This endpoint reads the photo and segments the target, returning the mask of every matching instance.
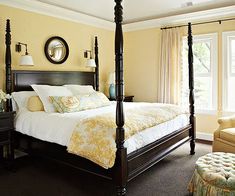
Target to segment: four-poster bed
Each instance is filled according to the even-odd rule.
[[[191,149],[190,154],[194,154],[195,142],[195,128],[194,105],[193,65],[192,42],[192,38],[191,23],[188,24],[188,40],[189,52],[188,56],[189,66],[189,87],[190,93],[189,97],[190,109],[190,123],[176,131],[173,132],[139,149],[127,154],[127,150],[124,145],[125,139],[125,132],[124,127],[125,121],[123,103],[124,98],[123,89],[124,82],[123,79],[123,44],[122,21],[122,0],[115,0],[115,21],[116,25],[115,36],[115,59],[116,81],[116,126],[117,124],[116,133],[116,158],[114,166],[109,169],[105,169],[90,161],[84,158],[68,153],[65,147],[57,144],[43,141],[23,134],[16,131],[15,133],[17,146],[31,153],[39,154],[56,160],[82,170],[114,181],[117,188],[117,195],[126,195],[126,183],[131,180],[158,162],[166,156],[172,151],[189,140]],[[61,85],[73,83],[76,84],[92,84],[98,92],[99,88],[99,70],[98,47],[98,41],[96,37],[95,42],[95,60],[97,66],[95,72],[81,72],[77,71],[69,72],[45,71],[19,71],[11,70],[11,54],[10,47],[11,43],[10,26],[10,21],[7,19],[6,38],[6,92],[9,93],[16,91],[31,90],[30,84],[40,84]],[[10,101],[7,102],[7,111],[12,111],[12,105]]]

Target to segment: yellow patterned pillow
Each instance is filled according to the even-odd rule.
[[[63,113],[75,112],[79,111],[79,104],[80,104],[78,99],[74,96],[50,96],[50,99],[54,107],[58,112]]]
[[[95,92],[93,93],[88,95],[68,96],[50,96],[50,99],[53,105],[57,111],[61,113],[65,113],[76,112],[89,109],[92,109],[105,106],[110,105],[110,101],[108,99],[103,93],[99,92]]]
[[[29,98],[27,104],[27,109],[32,112],[40,111],[44,111],[44,108],[42,103],[39,97],[40,96],[32,96],[30,97]]]

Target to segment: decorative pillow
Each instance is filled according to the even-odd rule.
[[[92,94],[86,95],[79,95],[75,96],[79,99],[80,103],[80,110],[83,110],[96,108],[110,105],[111,104],[108,98],[101,92],[94,91]]]
[[[35,91],[41,100],[43,104],[44,110],[49,113],[56,112],[56,111],[53,105],[50,101],[49,95],[50,96],[72,96],[72,92],[65,87],[63,86],[58,86],[40,85],[31,85],[32,87]]]
[[[94,86],[88,85],[76,85],[70,84],[68,85],[63,85],[67,88],[74,94],[72,95],[83,95],[92,94],[92,93],[96,92],[93,87]]]
[[[105,106],[110,105],[110,101],[108,99],[104,94],[99,92],[96,92],[89,95],[69,96],[50,96],[51,101],[58,112],[63,113],[76,112],[89,109],[92,109]]]
[[[63,113],[67,113],[81,111],[78,109],[80,109],[79,107],[80,103],[77,97],[75,96],[50,96],[51,101],[54,107],[58,112]]]
[[[18,92],[14,92],[12,93],[13,103],[13,110],[15,111],[20,110],[24,108],[27,109],[27,105],[28,99],[32,96],[37,96],[36,92],[34,91],[20,91]]]
[[[40,96],[32,96],[28,99],[27,108],[28,110],[32,112],[40,111],[44,111],[44,108],[42,102],[39,97]]]

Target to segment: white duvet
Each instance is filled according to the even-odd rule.
[[[72,113],[66,113],[62,114],[58,113],[34,112],[31,112],[25,109],[23,109],[17,113],[15,124],[16,130],[17,131],[22,133],[39,139],[45,141],[59,144],[64,146],[68,146],[72,133],[79,119],[82,119],[104,113],[108,113],[116,110],[116,105],[114,101],[110,106],[103,107],[95,109],[83,111]],[[187,125],[189,121],[187,115],[183,114],[178,116],[174,119],[158,125],[154,127],[149,128],[131,137],[125,141],[125,145],[127,148],[127,153],[130,153],[146,145],[151,143],[160,138]],[[130,103],[124,102],[124,108],[126,109],[133,108],[144,103]]]

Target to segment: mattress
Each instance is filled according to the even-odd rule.
[[[115,112],[116,108],[115,102],[111,102],[113,103],[109,106],[88,110],[72,113],[66,113],[62,114],[58,113],[47,113],[43,111],[37,112],[31,112],[25,109],[18,112],[16,116],[15,125],[16,131],[20,132],[27,135],[41,140],[58,144],[64,146],[68,146],[72,133],[79,119],[82,119],[105,113]],[[188,115],[182,114],[171,120],[150,128],[148,128],[131,137],[125,141],[125,145],[128,154],[169,134],[185,126],[189,123]],[[126,109],[133,108],[145,103],[132,103],[124,102],[124,108]]]

